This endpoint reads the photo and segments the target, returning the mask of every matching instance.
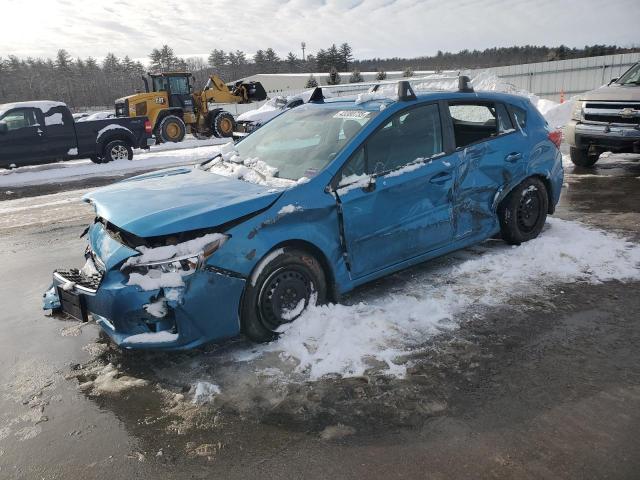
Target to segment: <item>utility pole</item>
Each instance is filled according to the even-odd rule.
[[[303,62],[306,61],[305,58],[305,56],[306,42],[301,42],[302,55],[303,59],[302,57]]]

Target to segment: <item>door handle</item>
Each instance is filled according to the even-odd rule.
[[[429,181],[431,183],[435,184],[439,184],[444,183],[452,179],[452,177],[451,173],[447,172],[442,172],[433,176]]]
[[[519,152],[513,152],[505,156],[505,161],[510,162],[515,162],[521,159],[522,158],[522,154]]]

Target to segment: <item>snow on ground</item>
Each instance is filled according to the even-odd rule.
[[[574,282],[598,283],[609,280],[640,280],[640,247],[610,233],[585,227],[579,223],[550,218],[546,229],[539,238],[516,247],[509,246],[500,241],[493,241],[453,254],[460,260],[449,266],[427,267],[408,281],[405,274],[398,281],[402,286],[400,290],[364,298],[354,305],[340,304],[314,307],[286,327],[278,340],[257,350],[255,354],[247,356],[248,361],[272,351],[278,353],[283,360],[293,360],[297,365],[295,371],[311,381],[329,374],[359,376],[376,363],[383,361],[389,374],[403,376],[408,365],[398,360],[439,332],[454,329],[460,321],[482,313],[483,308],[509,304],[518,305],[519,299],[544,294],[545,288],[555,284]]]
[[[89,160],[76,160],[46,165],[21,167],[13,170],[0,170],[0,188],[73,181],[88,177],[116,176],[122,174],[151,169],[186,164],[191,164],[209,159],[218,153],[220,144],[227,143],[228,139],[216,139],[212,141],[187,141],[177,144],[165,144],[152,147],[150,151],[138,150],[135,154],[133,160],[121,160],[103,164],[95,164]]]

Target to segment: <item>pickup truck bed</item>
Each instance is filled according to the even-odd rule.
[[[67,106],[61,102],[39,101],[0,105],[0,167],[28,165],[77,158],[89,158],[98,163],[119,159],[132,158],[134,148],[146,148],[153,143],[150,124],[146,117],[122,118],[75,122]]]

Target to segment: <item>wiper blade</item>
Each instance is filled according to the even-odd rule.
[[[200,163],[199,166],[202,167],[206,165],[211,162],[217,158],[222,157],[222,153],[219,153],[214,156]]]

